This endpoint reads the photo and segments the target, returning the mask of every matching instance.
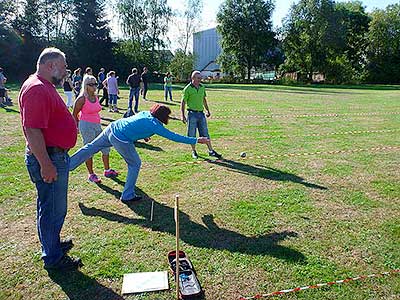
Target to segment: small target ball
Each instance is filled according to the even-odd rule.
[[[244,157],[242,158],[246,157],[246,152],[241,152],[240,155],[240,157]]]

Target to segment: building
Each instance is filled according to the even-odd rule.
[[[217,78],[221,77],[222,75],[220,67],[216,62],[217,58],[220,54],[222,50],[220,43],[220,36],[215,27],[210,29],[194,33],[193,36],[193,52],[195,56],[196,60],[195,65],[195,69],[200,71],[204,78],[208,77]]]

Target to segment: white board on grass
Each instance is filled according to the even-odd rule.
[[[122,288],[122,294],[138,293],[156,291],[165,290],[169,289],[168,278],[167,271],[163,271],[159,272],[148,272],[134,273],[124,274]]]

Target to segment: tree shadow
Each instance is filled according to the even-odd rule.
[[[301,252],[279,244],[283,239],[298,237],[297,233],[293,231],[289,231],[275,232],[263,235],[255,236],[247,236],[231,230],[219,227],[214,220],[213,215],[206,215],[202,217],[204,225],[193,222],[188,214],[181,212],[179,215],[181,228],[180,235],[181,240],[190,245],[201,248],[220,250],[226,250],[233,253],[240,253],[252,255],[267,255],[271,256],[294,263],[302,263],[306,261],[306,257]],[[110,221],[126,224],[133,224],[156,231],[175,235],[174,209],[164,204],[158,202],[139,189],[138,194],[144,196],[143,200],[132,203],[126,204],[131,210],[142,218],[131,218],[93,207],[86,207],[83,203],[79,203],[79,207],[84,215],[88,216],[101,217]],[[153,209],[154,213],[153,221],[150,221],[151,206],[153,201],[154,205]]]
[[[19,111],[9,107],[3,107],[4,110],[8,113],[18,113],[19,115],[20,111]]]
[[[277,181],[288,181],[296,183],[301,184],[309,188],[324,190],[329,189],[323,186],[305,181],[302,177],[270,167],[266,167],[261,165],[254,165],[256,166],[246,164],[236,161],[226,159],[222,159],[216,160],[204,159],[209,163],[224,167],[234,172],[249,175],[256,176],[265,179]]]
[[[161,147],[155,146],[145,142],[141,142],[137,141],[134,143],[137,148],[141,148],[153,151],[161,152],[164,151]]]
[[[84,274],[78,270],[66,272],[56,271],[48,271],[49,276],[53,282],[60,286],[63,291],[69,299],[79,300],[80,299],[85,300],[90,299],[103,300],[107,300],[111,299],[116,300],[125,300],[122,296],[118,294],[111,289],[101,284],[94,279]]]
[[[175,106],[180,105],[180,102],[172,101],[168,101],[156,100],[146,99],[146,101],[151,102],[153,102],[166,105],[167,106],[172,105],[170,106]]]

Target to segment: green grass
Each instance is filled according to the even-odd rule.
[[[296,86],[211,84],[206,86],[212,115],[208,122],[214,148],[224,155],[225,161],[207,163],[206,146],[198,145],[201,163],[193,164],[189,147],[154,136],[150,143],[138,143],[137,148],[143,163],[137,186],[139,192],[147,199],[127,207],[118,200],[126,178],[126,165],[115,150],[111,150],[111,166],[121,172],[117,180],[103,179],[102,185],[96,186],[86,181],[87,175],[85,165],[70,173],[69,202],[68,212],[62,235],[73,237],[75,245],[70,254],[81,257],[85,265],[80,271],[62,274],[48,273],[43,269],[35,224],[36,206],[36,193],[24,166],[24,140],[17,106],[0,109],[0,166],[0,299],[144,299],[154,300],[173,299],[175,284],[170,276],[170,291],[120,297],[123,273],[168,270],[166,254],[175,247],[175,227],[173,212],[175,194],[180,194],[181,245],[195,265],[207,299],[230,300],[278,290],[398,269],[400,265],[400,188],[400,86]],[[400,299],[400,285],[399,274],[281,296],[285,299]],[[164,102],[161,85],[152,85],[148,96],[151,101],[141,102],[140,109],[147,109],[156,101]],[[182,85],[174,85],[174,102],[169,104],[175,116],[179,116],[179,101]],[[171,121],[167,128],[182,134],[187,131],[180,121]],[[123,115],[104,111],[102,115],[104,126]],[[119,106],[123,109],[127,104],[128,89],[123,86]],[[95,170],[102,173],[101,157],[95,155]],[[11,96],[16,104],[18,85],[13,84]],[[152,199],[154,203],[154,221],[149,220]],[[79,135],[77,144],[71,154],[82,145]],[[248,154],[244,159],[238,155],[244,151]]]

